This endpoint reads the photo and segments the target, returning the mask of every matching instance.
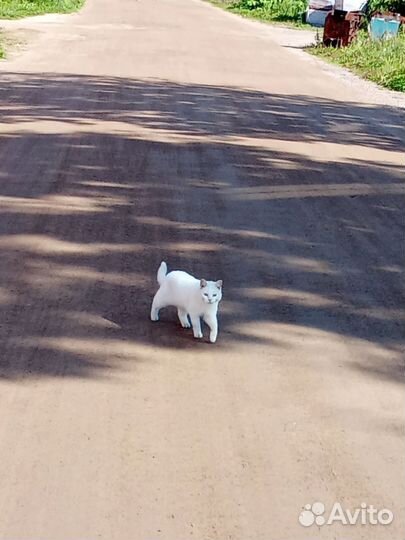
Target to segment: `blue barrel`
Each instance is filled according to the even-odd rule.
[[[370,30],[371,38],[375,40],[386,38],[395,37],[398,33],[400,22],[393,19],[386,19],[382,17],[374,17],[371,19]]]

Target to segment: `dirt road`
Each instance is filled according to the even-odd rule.
[[[404,535],[404,428],[405,405],[401,351],[404,342],[403,275],[404,116],[390,107],[369,104],[346,84],[272,41],[272,28],[251,24],[195,0],[89,0],[82,13],[27,22],[28,46],[0,67],[0,285],[2,353],[0,363],[0,540],[291,540],[334,539],[401,540]],[[225,280],[218,343],[193,340],[191,331],[181,329],[172,310],[164,313],[160,324],[147,320],[160,260],[201,277]],[[301,525],[297,519],[306,503],[323,502],[326,518],[335,502],[353,511],[363,503],[394,512],[391,525]]]

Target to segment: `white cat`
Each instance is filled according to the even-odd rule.
[[[217,340],[218,326],[217,317],[218,305],[222,297],[222,280],[214,282],[203,279],[199,280],[187,273],[182,271],[172,271],[167,274],[167,266],[165,262],[162,262],[157,273],[157,280],[160,286],[154,297],[151,308],[151,321],[159,321],[159,310],[167,306],[173,306],[177,307],[178,315],[181,325],[185,328],[190,328],[189,316],[190,316],[193,332],[195,338],[202,338],[200,318],[202,318],[210,328],[210,340],[213,344]]]

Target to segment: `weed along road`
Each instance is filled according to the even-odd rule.
[[[0,540],[278,540],[335,539],[400,540],[404,533],[404,481],[403,278],[404,113],[372,102],[326,71],[320,63],[272,41],[272,27],[241,19],[197,0],[89,0],[79,13],[14,23],[24,30],[25,45],[0,64],[0,336]],[[181,328],[175,310],[162,310],[160,322],[149,321],[150,303],[157,288],[156,273],[161,260],[201,278],[223,281],[218,340],[211,345],[205,325],[203,340],[194,339],[191,330]]]

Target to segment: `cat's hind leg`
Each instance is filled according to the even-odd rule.
[[[159,289],[155,295],[152,302],[151,311],[150,317],[152,321],[158,321],[159,319],[159,312],[161,308],[165,307],[165,303],[163,301],[161,289]]]
[[[188,316],[187,312],[183,309],[182,308],[178,308],[177,313],[178,313],[178,317],[183,328],[189,328],[191,327]]]

